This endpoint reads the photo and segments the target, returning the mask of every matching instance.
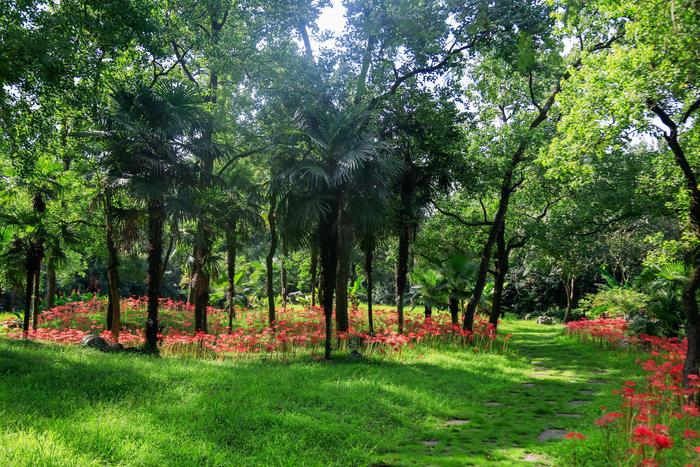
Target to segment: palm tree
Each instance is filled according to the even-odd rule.
[[[387,174],[395,164],[381,142],[374,138],[369,131],[370,115],[362,109],[353,107],[341,108],[325,100],[319,100],[299,111],[296,116],[297,131],[287,150],[282,151],[277,158],[277,183],[285,188],[280,194],[285,239],[308,244],[317,236],[322,273],[321,284],[326,333],[325,356],[330,359],[331,350],[333,299],[338,285],[337,305],[338,331],[348,330],[347,309],[347,275],[345,266],[352,243],[353,216],[360,210],[365,193],[373,188],[379,191],[387,190],[391,179]],[[367,182],[369,176],[373,181]]]
[[[193,178],[195,172],[191,163],[190,142],[201,128],[200,100],[189,86],[173,81],[161,81],[151,88],[141,84],[119,88],[113,92],[114,109],[104,122],[108,145],[102,161],[110,177],[121,180],[123,185],[134,198],[144,204],[147,215],[148,265],[147,295],[148,299],[148,311],[144,351],[157,354],[158,310],[163,263],[163,232],[167,204],[170,198]]]
[[[446,303],[448,283],[439,271],[431,269],[412,271],[411,278],[413,285],[413,296],[419,300],[424,306],[425,311],[424,315],[426,320],[430,319],[432,315],[432,308],[442,306]]]

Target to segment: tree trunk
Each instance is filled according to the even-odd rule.
[[[498,321],[501,315],[502,299],[506,275],[509,267],[509,252],[505,240],[504,228],[501,228],[497,236],[497,244],[495,268],[493,299],[491,312],[489,318],[489,323],[496,327],[498,326]]]
[[[32,306],[32,300],[34,288],[34,282],[36,274],[35,271],[35,262],[36,254],[35,254],[32,241],[29,251],[27,252],[26,269],[25,300],[25,307],[23,321],[23,331],[26,335],[29,331]]]
[[[332,328],[333,306],[333,299],[335,290],[337,259],[337,248],[338,244],[337,237],[336,222],[338,215],[338,207],[337,202],[331,201],[330,210],[323,215],[319,223],[319,233],[320,243],[319,247],[322,272],[322,280],[321,284],[322,294],[322,306],[324,311],[325,323],[325,358],[330,360],[331,356]]]
[[[398,319],[398,332],[402,335],[404,328],[404,295],[406,291],[411,234],[415,224],[413,209],[413,200],[417,184],[417,176],[415,168],[408,153],[404,155],[405,167],[400,182],[400,203],[398,223],[399,233],[399,239],[396,272],[396,299]]]
[[[195,274],[195,281],[193,288],[195,299],[195,331],[207,332],[207,309],[209,302],[210,275],[205,263],[210,259],[213,241],[213,232],[210,226],[210,221],[205,213],[200,213],[197,226],[193,269]],[[205,190],[211,186],[215,155],[214,146],[214,118],[213,114],[209,118],[208,127],[202,132],[203,150],[201,157],[201,172],[199,182],[200,187]],[[220,32],[224,25],[228,16],[227,9],[220,22],[218,18],[220,13],[219,8],[210,10],[210,33],[209,38],[215,50],[219,42]],[[215,109],[218,99],[218,72],[210,66],[208,88],[209,94],[206,99]]]
[[[336,327],[338,332],[347,332],[349,328],[348,299],[348,281],[350,270],[350,251],[351,247],[350,240],[351,233],[350,233],[346,218],[347,214],[341,204],[336,225],[338,245],[337,250],[338,254],[336,274]]]
[[[691,255],[691,264],[693,270],[684,288],[682,295],[682,302],[686,317],[686,333],[688,345],[684,370],[684,381],[686,386],[690,385],[688,375],[693,374],[698,375],[700,368],[700,314],[697,301],[697,292],[700,285],[700,266],[698,256],[700,252],[697,248]],[[689,221],[691,229],[696,237],[700,240],[700,191],[696,174],[687,158],[678,138],[678,125],[657,104],[650,102],[650,108],[670,130],[663,135],[672,152],[676,163],[684,175],[687,190],[690,198]],[[691,110],[688,110],[681,125],[690,117]]]
[[[115,240],[114,225],[112,215],[111,194],[105,194],[105,208],[106,243],[108,254],[107,274],[108,282],[108,300],[107,329],[111,330],[113,339],[117,342],[121,326],[120,319],[120,308],[119,285],[118,273],[119,259],[118,251]]]
[[[282,238],[281,241],[282,256],[281,261],[280,279],[281,285],[281,298],[282,308],[286,310],[287,304],[287,272],[286,268],[287,252],[286,242],[284,238]]]
[[[228,301],[228,329],[231,334],[233,326],[233,321],[235,318],[235,303],[234,305],[235,293],[236,253],[235,234],[235,227],[232,227],[226,234],[227,261]]]
[[[39,262],[36,266],[34,284],[34,295],[33,316],[33,320],[32,327],[35,331],[38,327],[38,319],[40,311],[40,307],[41,299],[40,295],[41,275],[41,265]]]
[[[700,285],[700,265],[696,265],[682,293],[682,300],[687,322],[686,331],[686,335],[688,343],[686,358],[684,367],[685,383],[689,384],[687,376],[691,374],[698,374],[700,367],[700,313],[698,309],[697,296],[697,292]],[[696,257],[693,261],[697,261]]]
[[[459,326],[459,302],[457,298],[450,296],[448,304],[450,312],[451,318],[451,322],[452,326]]]
[[[365,255],[364,268],[366,276],[367,302],[368,323],[369,329],[369,334],[373,336],[375,333],[373,319],[373,280],[372,276],[373,268],[373,252],[375,247],[373,238],[366,247],[365,250]]]
[[[274,291],[273,262],[277,244],[277,238],[275,212],[275,197],[273,193],[270,201],[270,205],[268,213],[268,217],[270,236],[270,242],[268,254],[266,258],[266,280],[267,290],[268,312],[269,325],[273,327],[276,320],[275,303]]]
[[[47,309],[51,309],[55,306],[56,288],[57,290],[56,272],[55,261],[52,257],[47,262]]]
[[[571,278],[567,278],[564,283],[565,292],[566,296],[566,306],[564,318],[564,322],[568,322],[570,320],[570,316],[575,296],[575,277],[572,276]]]
[[[406,289],[407,283],[409,252],[409,229],[407,225],[401,228],[399,236],[398,253],[396,271],[396,297],[398,320],[398,331],[401,335],[404,330],[404,294]]]
[[[472,295],[467,305],[464,318],[463,330],[473,331],[474,316],[477,307],[480,302],[486,282],[493,247],[496,242],[498,236],[499,230],[503,228],[510,199],[513,189],[512,185],[513,171],[521,159],[525,149],[524,145],[521,145],[514,155],[503,179],[500,192],[500,200],[498,209],[492,225],[491,225],[488,238],[482,249],[480,262]]]
[[[427,305],[424,305],[424,319],[426,322],[432,319],[432,307],[433,306],[425,304]]]
[[[318,263],[319,259],[318,252],[318,244],[314,241],[311,245],[310,272],[310,282],[311,302],[311,306],[314,307],[316,306],[316,293],[318,269]]]
[[[148,208],[148,267],[147,290],[148,303],[145,335],[146,339],[144,347],[144,352],[158,354],[158,336],[159,330],[158,315],[160,292],[160,283],[162,263],[164,211],[164,207],[162,201],[150,201]]]

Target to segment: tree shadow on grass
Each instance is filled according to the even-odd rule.
[[[1,341],[0,350],[0,401],[4,414],[2,428],[30,426],[37,431],[50,431],[67,446],[107,463],[178,464],[209,463],[268,464],[454,464],[516,461],[523,451],[541,452],[543,445],[535,439],[544,428],[574,428],[583,421],[555,416],[558,411],[573,411],[567,404],[572,399],[593,399],[576,394],[584,385],[580,382],[561,379],[539,379],[532,388],[522,386],[532,368],[521,359],[492,355],[476,356],[468,351],[451,353],[439,364],[422,361],[403,363],[383,360],[339,361],[331,364],[302,360],[288,362],[250,361],[237,364],[101,354],[87,350],[59,351],[56,347]],[[523,335],[517,350],[549,351],[546,332]],[[446,419],[469,420],[462,425],[445,426]],[[133,447],[142,446],[145,453],[135,462]],[[102,428],[95,420],[106,416],[111,424]],[[500,401],[500,406],[487,406],[486,401]],[[586,365],[594,366],[587,356]]]

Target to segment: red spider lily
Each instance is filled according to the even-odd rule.
[[[572,439],[585,440],[588,438],[582,434],[578,432],[567,432],[564,437],[567,439]]]
[[[618,412],[611,412],[606,414],[599,418],[595,421],[596,425],[601,426],[606,426],[614,422],[619,418],[623,416],[623,414]]]

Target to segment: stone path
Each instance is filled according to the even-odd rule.
[[[465,408],[464,417],[443,419],[437,432],[431,437],[426,436],[420,443],[433,460],[436,455],[450,465],[457,460],[462,447],[476,442],[503,454],[494,463],[511,465],[516,464],[553,465],[556,460],[547,456],[547,444],[561,441],[569,431],[584,431],[592,424],[595,399],[610,391],[614,382],[611,369],[600,367],[608,364],[612,369],[616,363],[594,350],[590,351],[573,342],[561,337],[561,328],[542,326],[542,331],[529,329],[521,333],[513,332],[512,351],[526,359],[530,363],[518,382],[504,386],[502,390],[479,402],[481,408],[473,409]],[[411,463],[425,465],[420,458]],[[490,430],[495,433],[485,435]],[[463,465],[460,461],[453,465]]]

